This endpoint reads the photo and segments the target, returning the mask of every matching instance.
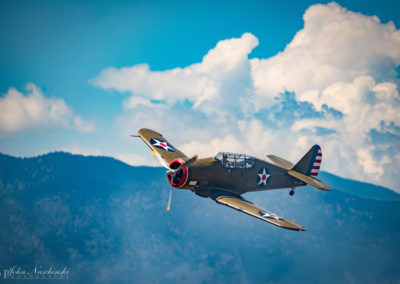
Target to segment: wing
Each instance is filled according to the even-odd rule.
[[[141,138],[150,148],[153,152],[153,156],[154,154],[164,166],[168,168],[169,164],[173,161],[177,159],[181,159],[185,161],[188,160],[187,156],[179,150],[173,146],[170,142],[159,133],[149,129],[143,128],[138,131],[138,133]]]
[[[304,231],[307,229],[302,226],[292,221],[278,216],[264,209],[260,208],[256,206],[250,202],[242,198],[241,196],[226,192],[217,190],[207,190],[200,193],[204,196],[207,196],[219,203],[227,206],[257,218],[283,228],[300,231]]]

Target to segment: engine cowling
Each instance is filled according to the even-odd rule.
[[[168,180],[171,185],[176,188],[180,188],[182,187],[186,184],[188,177],[188,168],[184,168],[175,174],[174,182],[172,184],[171,177],[168,173],[167,176]],[[169,165],[170,169],[176,169],[183,164],[184,164],[184,161],[183,160],[178,158],[178,159],[173,160]]]

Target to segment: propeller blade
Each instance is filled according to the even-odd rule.
[[[167,207],[167,211],[170,211],[171,202],[172,196],[172,192],[173,188],[171,185],[170,191],[168,203]]]
[[[172,198],[172,194],[173,188],[174,179],[177,173],[178,172],[184,168],[189,166],[194,162],[195,162],[198,157],[199,156],[195,155],[177,168],[178,169],[171,169],[167,170],[167,174],[169,174],[171,179],[171,185],[169,197],[167,208],[167,211],[170,211],[171,202]]]
[[[166,159],[164,159],[155,151],[153,151],[152,154],[152,156],[156,158],[165,168],[169,169],[169,166],[165,160]]]
[[[176,169],[171,169],[167,172],[170,174],[176,173],[183,169],[184,168],[188,167],[189,166],[194,162],[195,162],[198,157],[196,154],[195,156],[194,156],[186,161],[186,162],[181,165]]]

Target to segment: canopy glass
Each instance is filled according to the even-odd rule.
[[[220,162],[224,167],[229,168],[250,168],[254,165],[255,161],[255,158],[251,156],[245,154],[241,154],[225,152],[220,152],[216,155],[215,155],[214,159]]]

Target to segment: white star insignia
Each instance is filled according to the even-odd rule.
[[[259,212],[262,217],[267,218],[272,218],[278,220],[279,220],[283,219],[278,216],[272,213],[270,213],[259,211],[261,212]]]
[[[153,139],[157,142],[152,145],[157,146],[158,146],[163,148],[164,150],[169,151],[174,151],[174,149],[170,146],[166,143],[168,142],[164,142],[154,138]]]
[[[265,184],[263,185],[265,186],[267,185],[267,181],[270,176],[270,174],[267,174],[265,170],[265,168],[263,168],[263,172],[260,174],[257,175],[260,177],[260,180],[258,184],[257,185]]]

